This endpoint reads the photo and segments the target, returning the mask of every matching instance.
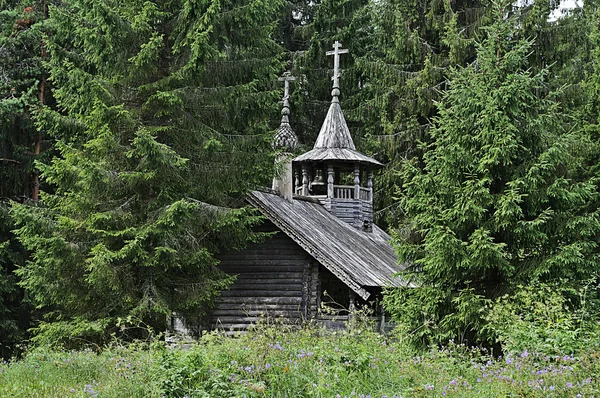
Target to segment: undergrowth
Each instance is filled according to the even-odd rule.
[[[263,327],[242,336],[229,337],[216,333],[206,334],[199,342],[185,348],[171,347],[161,342],[112,346],[100,351],[66,351],[38,348],[29,352],[22,360],[3,363],[0,368],[0,397],[296,397],[432,397],[449,396],[472,397],[525,396],[555,397],[599,396],[600,383],[594,376],[600,373],[599,355],[596,351],[584,352],[577,356],[549,356],[527,351],[505,357],[498,357],[484,350],[455,345],[419,352],[412,349],[398,336],[384,336],[361,328],[335,332],[314,328],[292,330],[279,327]]]

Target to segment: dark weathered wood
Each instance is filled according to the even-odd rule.
[[[329,109],[316,141],[312,150],[293,159],[293,162],[321,162],[333,160],[343,162],[357,162],[376,167],[384,166],[380,162],[357,151],[355,147],[349,130],[340,106],[339,102],[332,101]]]
[[[298,297],[302,298],[302,289],[294,290],[248,290],[236,289],[234,290],[228,290],[221,292],[221,297]]]
[[[221,297],[216,300],[219,304],[222,303],[239,303],[240,305],[245,304],[295,304],[300,305],[302,302],[302,297]]]
[[[237,274],[247,272],[276,272],[280,273],[285,272],[302,272],[302,264],[296,265],[291,265],[288,263],[279,265],[275,262],[265,261],[265,265],[243,265],[235,264],[223,266],[219,266],[219,270],[220,269],[228,273],[232,273]]]
[[[213,316],[219,317],[232,316],[260,316],[262,315],[272,317],[282,316],[291,317],[298,317],[302,315],[301,311],[295,310],[248,310],[244,311],[240,310],[228,310],[221,309],[213,311]]]
[[[246,323],[226,323],[220,322],[214,324],[213,327],[227,331],[231,330],[238,331],[245,331],[254,324],[250,322]],[[303,321],[299,319],[290,320],[288,319],[277,320],[277,323],[280,324],[298,325]]]
[[[289,280],[291,284],[302,279],[302,272],[288,272],[282,273],[260,272],[252,272],[248,273],[244,272],[235,274],[238,281],[239,280],[254,280],[258,281],[273,280],[273,283],[285,283],[284,280]]]
[[[213,312],[224,310],[252,311],[267,311],[267,312],[279,310],[284,311],[300,311],[300,306],[296,304],[271,304],[261,303],[257,304],[239,303],[227,303],[219,302],[217,309],[213,310]]]
[[[302,280],[294,280],[295,283],[275,284],[280,280],[267,280],[261,281],[255,281],[251,283],[241,283],[237,282],[235,285],[236,290],[250,291],[261,290],[267,289],[275,291],[280,291],[293,290],[298,291],[302,289]],[[284,282],[290,282],[289,280]]]
[[[295,250],[266,250],[262,251],[256,250],[245,252],[243,258],[238,254],[231,254],[233,253],[219,255],[219,259],[222,261],[228,261],[235,260],[247,262],[255,262],[267,258],[271,260],[289,260],[298,252]],[[271,244],[276,245],[280,242],[275,241]]]
[[[217,316],[216,319],[216,323],[227,324],[256,323],[265,320],[265,316]],[[285,317],[272,317],[273,319],[284,318],[288,321],[296,319],[300,319],[299,313],[298,316],[292,317],[293,316]]]
[[[272,317],[293,319],[297,321],[304,317],[303,310],[307,305],[303,295],[305,283],[305,266],[309,257],[301,247],[285,234],[280,232],[263,242],[249,245],[245,250],[225,253],[219,256],[220,263],[218,267],[225,272],[236,276],[236,281],[215,300],[215,307],[208,320],[209,326],[225,330],[232,328],[236,330],[245,330],[253,323]],[[276,231],[277,227],[267,222],[258,229],[266,232]]]
[[[301,200],[287,201],[273,194],[255,191],[249,195],[249,201],[258,208],[275,224],[311,255],[363,298],[367,299],[370,293],[362,286],[407,286],[406,282],[394,275],[403,268],[397,265],[397,257],[389,242],[390,237],[377,226],[373,226],[373,232],[364,232],[349,225],[334,216],[318,204]]]

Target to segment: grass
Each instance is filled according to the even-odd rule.
[[[112,346],[100,352],[51,350],[38,348],[28,353],[22,360],[5,363],[0,366],[0,396],[5,397],[301,397],[440,397],[445,396],[468,397],[505,397],[512,396],[535,397],[587,397],[600,396],[600,384],[595,375],[600,374],[599,353],[591,352],[577,356],[545,356],[526,351],[513,357],[495,357],[484,351],[462,346],[453,346],[422,352],[414,352],[400,340],[361,330],[334,333],[315,329],[292,331],[275,328],[263,328],[235,339],[211,333],[188,349],[170,348],[159,342],[142,345]]]

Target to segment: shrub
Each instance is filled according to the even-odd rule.
[[[505,353],[517,354],[529,350],[548,355],[563,355],[580,353],[596,341],[598,326],[594,319],[595,311],[587,296],[587,289],[575,291],[554,285],[542,284],[527,286],[520,286],[514,294],[501,296],[491,306],[486,319],[488,323],[485,328],[492,338],[501,344]]]

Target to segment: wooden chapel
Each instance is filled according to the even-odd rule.
[[[332,327],[340,327],[348,318],[348,311],[357,303],[372,302],[380,298],[382,286],[406,286],[395,274],[400,270],[394,250],[389,242],[390,236],[373,223],[373,169],[383,166],[378,161],[357,151],[340,106],[339,69],[339,55],[348,52],[336,41],[333,50],[326,53],[334,56],[334,69],[332,99],[328,112],[312,150],[294,158],[292,154],[297,147],[298,140],[289,123],[289,82],[295,79],[287,74],[280,79],[285,85],[281,123],[272,144],[281,154],[278,158],[278,175],[274,178],[272,188],[251,192],[247,199],[250,204],[260,210],[267,220],[259,231],[275,232],[274,236],[261,243],[252,244],[243,250],[221,254],[219,268],[226,272],[238,276],[234,284],[217,299],[214,308],[203,328],[242,331],[265,316],[284,319],[288,323],[300,323],[313,319]],[[343,309],[335,316],[319,312],[320,303],[334,301]]]

